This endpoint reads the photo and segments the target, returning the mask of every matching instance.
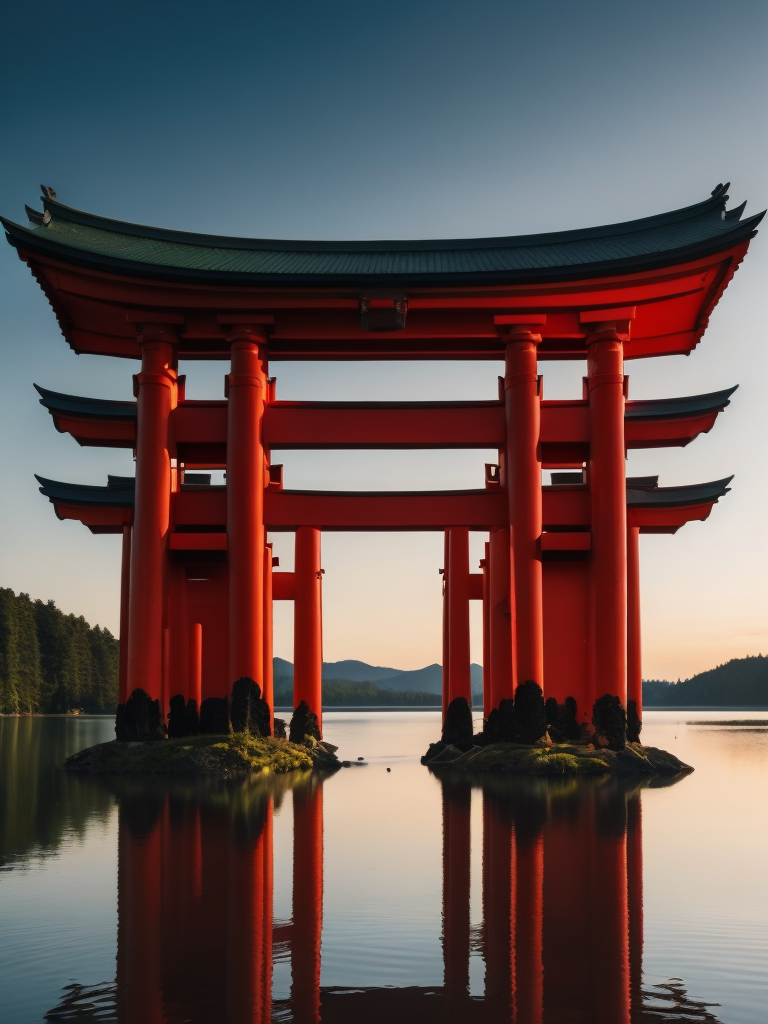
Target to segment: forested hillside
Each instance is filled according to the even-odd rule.
[[[758,656],[735,659],[685,680],[674,683],[656,680],[643,681],[643,704],[650,706],[690,707],[703,706],[768,706],[768,657]]]
[[[396,691],[381,687],[374,683],[346,680],[322,679],[322,701],[324,707],[363,706],[425,706],[434,707],[439,705],[440,698],[432,693],[420,691]],[[274,688],[275,705],[281,707],[293,707],[293,682],[284,678],[275,679]]]
[[[52,602],[32,601],[26,593],[17,595],[10,589],[0,588],[0,713],[61,713],[77,710],[89,712],[112,712],[116,708],[118,696],[118,641],[108,630],[90,626],[82,616],[65,615]]]

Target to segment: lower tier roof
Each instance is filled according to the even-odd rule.
[[[479,490],[413,492],[327,492],[299,490],[265,491],[265,525],[271,531],[291,531],[308,524],[326,530],[388,531],[393,530],[439,530],[458,525],[481,531],[508,524],[507,497],[498,487]],[[653,478],[629,479],[627,489],[628,523],[648,532],[673,532],[687,521],[706,518],[715,502],[728,492],[732,477],[701,484],[659,488]],[[37,476],[41,492],[50,499],[60,518],[76,518],[100,532],[120,532],[133,507],[134,498],[131,478],[110,478],[107,487],[70,484]],[[176,532],[226,532],[226,487],[195,486],[175,493]],[[567,485],[543,487],[543,517],[545,530],[588,530],[590,525],[590,504],[588,487]]]

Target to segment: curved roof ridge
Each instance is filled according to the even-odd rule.
[[[696,484],[660,487],[653,489],[633,488],[627,485],[627,507],[668,507],[703,504],[716,501],[730,491],[729,485],[734,478],[732,474],[728,478]]]
[[[625,419],[642,419],[671,418],[689,416],[697,412],[721,411],[730,404],[730,398],[740,385],[736,385],[729,388],[714,392],[704,394],[672,398],[633,400],[627,402],[625,408]]]
[[[137,402],[128,400],[113,400],[70,395],[49,390],[33,383],[34,387],[40,396],[40,404],[50,411],[54,411],[86,415],[98,415],[112,419],[135,419],[137,415]]]
[[[328,242],[244,239],[171,231],[108,220],[63,206],[51,197],[45,197],[46,215],[26,228],[0,217],[12,245],[26,251],[40,253],[79,266],[160,279],[245,284],[379,286],[416,287],[420,285],[495,284],[541,283],[652,270],[715,255],[751,239],[764,213],[742,220],[725,212],[726,194],[721,186],[708,200],[687,208],[640,220],[572,231],[476,239]]]
[[[298,252],[347,252],[450,250],[488,248],[513,248],[519,246],[556,243],[642,231],[702,216],[717,210],[722,212],[729,197],[724,191],[716,189],[710,197],[697,204],[660,214],[628,221],[562,231],[532,233],[517,235],[465,238],[420,239],[325,240],[251,238],[182,231],[122,221],[73,208],[47,196],[41,197],[45,210],[53,218],[124,235],[192,245],[201,245],[220,248]],[[741,213],[746,205],[746,201],[732,213]]]

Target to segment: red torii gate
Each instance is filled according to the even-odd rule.
[[[581,721],[588,721],[593,700],[606,692],[641,706],[638,533],[675,531],[686,521],[705,518],[730,481],[660,489],[655,478],[625,479],[626,448],[683,445],[711,427],[734,389],[686,399],[630,402],[623,360],[692,351],[762,219],[726,210],[726,186],[717,186],[710,199],[685,209],[620,225],[535,236],[465,240],[374,242],[293,242],[204,236],[117,222],[68,208],[44,188],[43,215],[27,207],[30,229],[3,220],[9,238],[48,296],[73,350],[142,360],[134,381],[135,403],[77,398],[38,389],[58,428],[84,444],[132,448],[136,454],[136,482],[113,477],[105,489],[40,480],[60,517],[79,519],[95,531],[123,533],[121,702],[139,687],[166,706],[171,695],[226,697],[234,679],[247,675],[261,684],[271,705],[271,605],[276,598],[295,601],[295,703],[304,698],[320,719],[322,654],[320,537],[323,530],[445,530],[444,704],[458,696],[470,700],[467,602],[484,599],[484,702],[486,714],[523,679],[533,679],[559,701],[576,696]],[[389,403],[280,402],[268,372],[268,359],[505,359],[497,399],[483,402]],[[271,453],[282,448],[498,448],[481,491],[333,493],[286,490]],[[224,401],[186,401],[178,360],[229,358]],[[587,358],[582,399],[544,401],[538,360]],[[273,575],[268,530],[296,531],[296,572]],[[468,530],[489,532],[482,575],[468,572]],[[227,487],[214,487],[198,470],[227,468]],[[559,470],[543,488],[541,469]]]

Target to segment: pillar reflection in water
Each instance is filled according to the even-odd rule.
[[[642,842],[639,792],[614,781],[597,784],[562,784],[497,778],[484,780],[480,793],[483,809],[482,866],[482,940],[485,965],[484,995],[470,1000],[470,1017],[482,1002],[485,1020],[537,1024],[553,1021],[609,1021],[613,1024],[625,1024],[642,1018]],[[456,997],[467,993],[469,957],[469,847],[470,791],[467,782],[443,778],[445,993],[454,997],[448,1004],[449,1016],[457,1009]]]
[[[444,776],[440,778],[443,818],[443,985],[438,987],[321,989],[321,941],[323,922],[323,785],[315,778],[210,786],[123,784],[119,796],[119,906],[116,1018],[121,1024],[208,1024],[264,1024],[280,1018],[303,1024],[389,1021],[539,1024],[602,1022],[636,1024],[653,1019],[642,1006],[642,843],[640,791],[615,780],[575,783],[487,777],[481,783]],[[293,816],[292,921],[273,922],[273,814],[288,789],[292,790]],[[482,902],[480,946],[486,969],[482,991],[470,994],[472,798],[482,801]],[[291,955],[290,998],[272,1000],[273,948]]]
[[[272,1020],[273,908],[273,810],[291,784],[279,781],[269,787],[262,782],[201,792],[193,786],[152,787],[145,784],[123,787],[120,796],[118,855],[118,937],[116,1007],[119,1024],[207,1023],[214,1020],[234,1024],[267,1024]],[[322,927],[322,786],[302,779],[294,787],[294,921],[287,927],[292,963],[291,1017],[299,1024],[312,1024],[320,1019],[320,942]]]

